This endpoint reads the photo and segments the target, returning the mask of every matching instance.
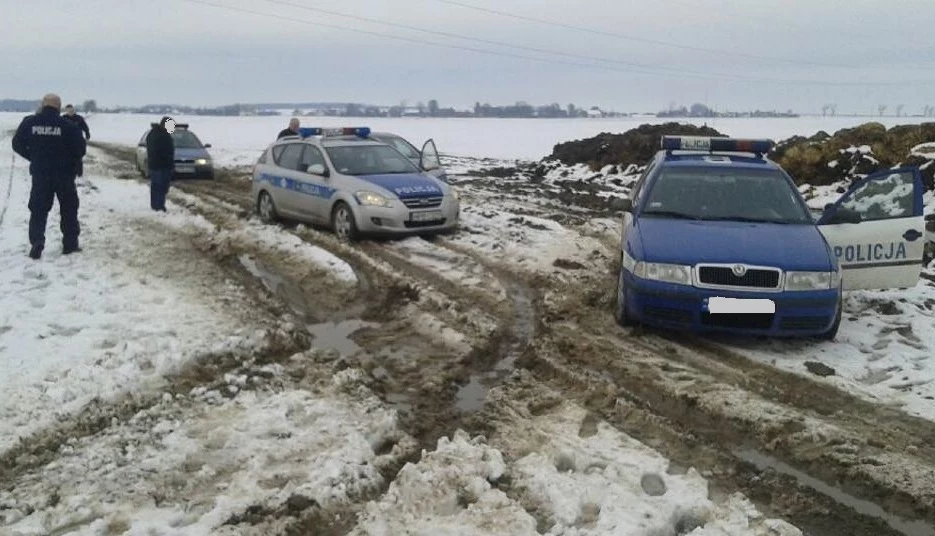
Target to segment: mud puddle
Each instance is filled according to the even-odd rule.
[[[349,337],[354,333],[362,329],[380,327],[379,323],[368,322],[357,319],[349,319],[344,321],[313,324],[306,326],[307,331],[313,336],[312,346],[324,350],[335,350],[345,357],[354,357],[364,350]]]
[[[800,485],[807,487],[829,498],[839,504],[853,510],[862,515],[882,520],[894,530],[906,536],[935,536],[935,526],[922,521],[910,520],[887,513],[883,508],[871,502],[857,498],[834,486],[830,485],[795,468],[773,457],[763,453],[753,448],[744,448],[734,451],[734,455],[739,459],[755,466],[761,470],[771,470],[781,474],[795,478]]]
[[[238,257],[240,264],[255,277],[261,281],[264,286],[269,292],[282,299],[289,308],[300,317],[307,318],[309,314],[308,307],[303,298],[301,289],[296,285],[259,260],[244,254]]]
[[[508,334],[495,351],[501,356],[489,370],[469,376],[468,382],[460,387],[455,396],[455,407],[463,413],[474,413],[483,408],[489,390],[504,382],[515,370],[517,360],[526,349],[536,333],[536,313],[534,303],[534,292],[525,284],[508,277],[500,276],[500,281],[512,301],[513,322]]]

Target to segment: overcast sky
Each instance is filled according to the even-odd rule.
[[[747,0],[453,0],[459,3],[502,12],[496,14],[436,0],[203,0],[223,7],[213,7],[191,0],[43,0],[39,2],[0,0],[0,98],[36,98],[52,90],[71,103],[94,97],[100,105],[136,105],[167,102],[194,105],[273,101],[353,101],[388,105],[437,99],[441,106],[470,107],[474,102],[595,105],[615,111],[656,111],[677,104],[703,102],[720,110],[775,109],[817,113],[825,103],[837,103],[839,112],[870,113],[879,105],[905,105],[904,113],[920,113],[924,105],[935,105],[935,0],[782,0],[774,2]],[[389,26],[360,18],[410,27]],[[560,24],[543,24],[523,17]]]

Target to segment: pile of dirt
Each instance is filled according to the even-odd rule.
[[[847,179],[900,165],[923,167],[935,157],[935,153],[928,157],[911,154],[912,148],[923,143],[935,142],[935,123],[923,123],[919,125],[899,125],[888,129],[880,123],[870,122],[852,128],[840,130],[831,135],[822,130],[809,138],[798,136],[779,142],[769,156],[791,174],[797,183],[808,183],[814,185],[827,185]],[[933,189],[933,177],[935,165],[929,165],[922,170],[927,189]]]
[[[621,134],[601,133],[594,137],[566,142],[555,145],[552,154],[545,160],[557,160],[565,165],[586,164],[596,171],[607,165],[621,165],[625,167],[631,164],[644,165],[660,150],[660,138],[665,135],[686,135],[720,137],[727,136],[708,126],[699,127],[694,125],[670,122],[657,125],[645,124]]]

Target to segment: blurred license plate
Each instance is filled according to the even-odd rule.
[[[710,313],[766,313],[768,314],[775,313],[775,301],[768,299],[742,299],[719,297],[711,297],[708,301],[708,309]]]
[[[419,222],[438,220],[442,219],[442,211],[435,211],[413,212],[410,213],[410,221]]]
[[[178,165],[176,166],[175,167],[175,171],[179,173],[194,173],[195,169],[195,165]]]

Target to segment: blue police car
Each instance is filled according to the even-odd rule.
[[[918,168],[898,168],[879,172],[856,181],[835,203],[827,204],[817,223],[790,176],[780,166],[764,157],[773,146],[772,140],[664,136],[661,149],[645,169],[627,199],[622,200],[621,266],[616,293],[615,317],[620,325],[644,324],[699,332],[723,331],[755,335],[836,337],[842,314],[842,290],[915,287],[921,271],[924,245],[923,182]]]

